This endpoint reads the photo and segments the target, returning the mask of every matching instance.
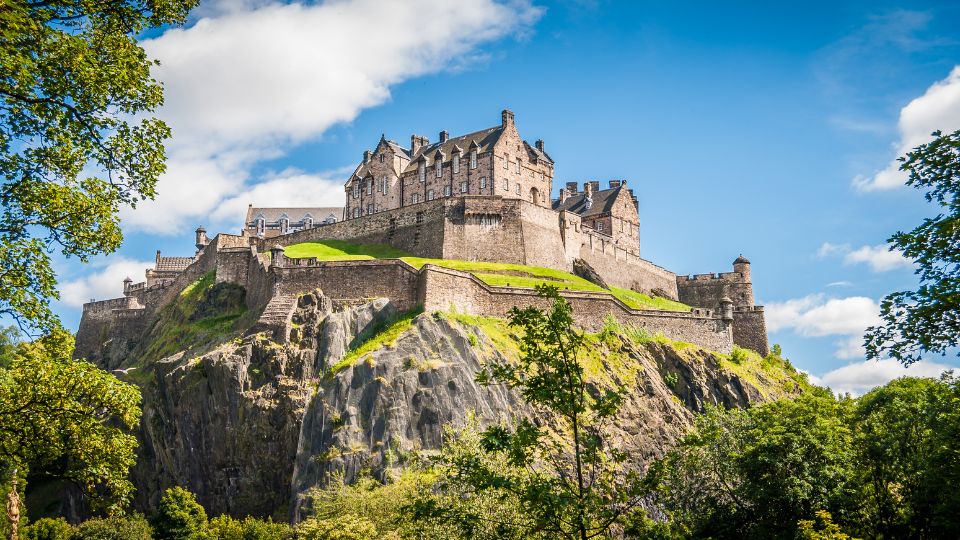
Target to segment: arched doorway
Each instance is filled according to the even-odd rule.
[[[535,187],[534,187],[530,189],[530,201],[535,204],[539,204],[540,202],[540,197],[539,190]]]

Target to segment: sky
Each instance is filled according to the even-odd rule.
[[[862,333],[878,320],[879,302],[888,293],[917,286],[912,264],[885,244],[893,232],[911,229],[935,211],[917,190],[904,186],[894,158],[930,138],[932,130],[960,130],[960,5],[955,2],[807,2],[799,3],[641,2],[498,0],[389,2],[370,0],[292,3],[263,0],[212,0],[201,3],[185,27],[152,32],[142,43],[150,56],[161,61],[154,75],[165,84],[166,103],[157,114],[171,125],[168,170],[159,183],[157,199],[121,212],[126,241],[119,251],[84,266],[71,259],[58,261],[61,297],[55,306],[66,325],[76,329],[83,301],[120,296],[124,276],[139,281],[159,248],[165,255],[192,255],[194,228],[238,234],[248,203],[263,206],[343,205],[343,182],[382,133],[404,145],[413,132],[436,140],[441,129],[456,135],[496,125],[504,108],[514,111],[521,135],[529,141],[542,139],[556,163],[553,196],[565,182],[625,178],[639,197],[642,257],[681,274],[730,271],[739,253],[751,260],[756,303],[765,305],[771,342],[814,380],[842,392],[860,393],[900,375],[934,376],[960,363],[955,355],[930,357],[906,370],[890,359],[864,362]]]

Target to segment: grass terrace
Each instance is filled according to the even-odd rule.
[[[605,289],[569,272],[548,268],[504,263],[423,258],[415,257],[393,247],[381,244],[354,244],[337,240],[326,240],[290,245],[285,250],[285,256],[292,258],[316,258],[323,261],[390,259],[401,259],[417,269],[429,264],[471,273],[489,285],[532,288],[540,284],[550,284],[562,289],[603,292],[611,294],[634,309],[653,309],[675,311],[689,311],[690,307],[679,302],[615,287]]]

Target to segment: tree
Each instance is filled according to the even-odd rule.
[[[89,496],[94,505],[118,510],[129,498],[133,488],[127,477],[127,471],[135,462],[136,438],[127,431],[137,425],[140,415],[140,394],[137,387],[126,383],[86,362],[72,360],[73,337],[64,330],[56,330],[38,341],[20,343],[8,369],[0,368],[0,466],[15,479],[24,477],[28,467],[42,470],[74,483]]]
[[[136,41],[144,30],[182,22],[199,0],[8,0],[0,4],[0,205],[0,314],[14,318],[23,326],[48,331],[59,323],[48,307],[48,299],[58,297],[50,256],[54,249],[85,262],[90,256],[114,251],[123,240],[116,211],[123,205],[134,205],[140,200],[153,197],[156,180],[164,170],[165,152],[163,142],[171,132],[161,120],[141,117],[162,104],[162,86],[150,76],[151,61]]]
[[[960,129],[945,136],[939,131],[933,133],[934,141],[919,146],[899,159],[902,163],[900,169],[909,173],[907,185],[923,190],[925,199],[940,206],[940,213],[909,232],[898,232],[889,239],[892,249],[898,249],[916,262],[919,285],[917,290],[891,293],[881,303],[882,324],[866,329],[865,342],[867,358],[878,358],[886,354],[908,365],[920,360],[927,353],[945,354],[960,343]]]
[[[174,487],[166,490],[161,498],[157,513],[152,520],[156,534],[157,540],[200,540],[204,538],[207,531],[207,516],[205,510],[196,500],[193,493],[180,487]]]
[[[23,540],[69,540],[73,534],[74,529],[64,518],[41,518],[24,528],[22,536]]]
[[[113,516],[102,519],[91,519],[78,525],[71,540],[153,540],[151,527],[143,516],[135,514],[131,516]]]
[[[605,424],[616,414],[623,399],[621,387],[607,388],[588,382],[580,357],[585,341],[583,333],[574,328],[569,304],[553,286],[537,286],[538,294],[550,303],[551,309],[546,313],[538,308],[512,309],[509,316],[510,325],[520,331],[520,354],[517,363],[507,361],[490,363],[477,377],[481,384],[504,384],[515,389],[534,410],[539,422],[526,418],[518,420],[515,427],[496,425],[485,430],[480,443],[485,453],[504,457],[509,468],[490,467],[487,462],[467,456],[450,464],[456,476],[479,492],[498,491],[516,498],[535,532],[555,537],[587,539],[607,535],[618,520],[639,502],[639,476],[625,466],[626,455],[611,446],[605,434]]]

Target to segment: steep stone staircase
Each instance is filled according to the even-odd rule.
[[[287,342],[289,339],[291,317],[297,306],[297,295],[287,294],[281,295],[274,295],[269,301],[257,322],[250,330],[250,334],[268,331],[272,334],[273,339],[279,342]]]

